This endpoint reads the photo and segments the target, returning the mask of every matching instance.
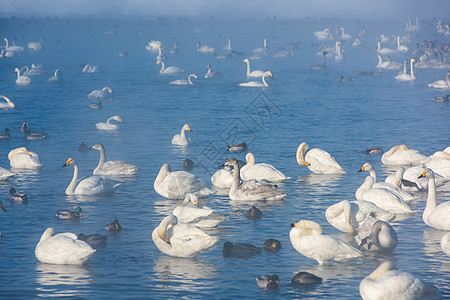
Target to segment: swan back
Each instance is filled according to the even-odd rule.
[[[31,152],[25,147],[20,147],[10,151],[8,155],[8,159],[11,160],[14,156],[18,154],[23,153],[29,154]]]

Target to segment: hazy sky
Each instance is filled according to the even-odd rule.
[[[76,14],[121,15],[164,16],[255,16],[260,17],[271,16],[290,18],[302,18],[306,16],[315,17],[345,17],[357,19],[371,19],[414,18],[418,16],[422,18],[448,18],[450,14],[450,0],[277,0],[222,0],[218,1],[210,0],[0,0],[0,13],[15,14],[51,15]]]

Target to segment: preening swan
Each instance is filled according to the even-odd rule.
[[[206,207],[200,207],[198,201],[198,197],[191,193],[187,193],[183,201],[174,209],[172,214],[177,217],[180,222],[194,225],[201,228],[214,227],[226,220],[228,218],[216,213],[215,213],[213,209]]]
[[[353,43],[352,46],[355,48],[361,45],[361,43],[359,39],[357,38],[356,38]]]
[[[447,232],[447,233],[443,235],[440,242],[442,250],[449,256],[450,256],[450,232]]]
[[[221,188],[230,188],[232,184],[233,180],[233,173],[230,168],[231,167],[227,166],[224,168],[220,169],[213,174],[211,178],[211,183],[215,186]]]
[[[381,44],[379,38],[378,40],[378,44],[377,53],[380,54],[388,55],[391,54],[396,53],[396,50],[395,50],[388,48],[381,48]]]
[[[0,95],[0,99],[4,99],[6,102],[7,103],[1,102],[0,103],[0,109],[4,109],[15,108],[15,104],[7,97],[2,95]]]
[[[94,145],[91,149],[99,150],[100,154],[100,159],[98,165],[93,172],[94,175],[115,176],[126,176],[135,175],[139,169],[137,166],[126,163],[122,161],[106,161],[106,155],[105,150],[102,144],[99,143]]]
[[[187,193],[192,193],[200,197],[204,197],[210,195],[215,192],[206,187],[204,181],[198,178],[194,174],[184,171],[174,171],[173,173],[170,167],[166,162],[161,168],[154,182],[154,188],[157,193],[162,196],[169,199],[184,199]]]
[[[318,31],[314,32],[314,36],[315,35],[317,39],[322,40],[332,40],[333,38],[333,37],[329,29],[326,28],[322,31]]]
[[[389,252],[393,251],[396,247],[398,243],[398,239],[395,231],[391,225],[386,222],[385,222],[372,217],[366,219],[364,223],[358,228],[358,233],[355,237],[356,242],[360,245],[358,246],[368,251]]]
[[[115,130],[119,128],[119,126],[110,122],[113,120],[123,123],[123,120],[118,116],[110,116],[112,117],[108,118],[106,122],[100,122],[96,124],[96,128],[100,130]]]
[[[401,52],[405,52],[409,51],[409,48],[407,46],[403,45],[400,44],[400,36],[397,36],[397,51]]]
[[[206,45],[202,46],[201,47],[199,42],[197,42],[197,51],[203,53],[212,53],[216,50],[215,49],[211,47]]]
[[[65,192],[66,195],[90,195],[105,194],[114,192],[115,188],[120,185],[114,181],[98,176],[91,176],[78,181],[78,167],[76,162],[74,158],[69,158],[66,162],[62,167],[65,167],[71,165],[74,167],[73,177]]]
[[[300,166],[308,166],[309,170],[314,173],[329,174],[344,174],[346,173],[342,168],[331,155],[327,152],[323,150],[318,148],[314,148],[308,151],[308,145],[306,142],[302,142],[299,146],[296,153],[296,157],[297,161]]]
[[[403,174],[405,173],[405,169],[404,167],[400,167],[395,173],[390,175],[385,178],[385,182],[396,186],[406,191],[416,192],[422,189],[422,187],[418,185],[415,181],[410,181],[403,178]]]
[[[20,74],[20,70],[17,68],[15,68],[15,72],[17,73],[17,78],[15,82],[18,85],[27,85],[31,83],[31,78],[27,76],[23,75]]]
[[[266,81],[265,82],[265,77],[268,76],[274,77],[273,76],[273,74],[269,71],[268,71],[264,73],[262,77],[262,82],[254,81],[247,82],[238,84],[239,86],[246,87],[268,87],[268,85]]]
[[[382,155],[381,161],[384,165],[397,166],[417,165],[425,163],[426,158],[427,157],[419,153],[420,152],[416,150],[410,149],[405,145],[398,145],[393,147]]]
[[[415,80],[415,78],[413,66],[414,62],[416,62],[416,61],[413,57],[410,61],[410,74],[405,73],[401,73],[398,75],[394,77],[397,79],[403,81],[410,81]]]
[[[243,60],[247,65],[247,71],[246,76],[249,77],[257,77],[255,78],[263,77],[265,73],[264,71],[258,70],[251,71],[250,68],[249,58],[248,60],[247,58]]]
[[[35,153],[30,151],[25,147],[21,147],[10,151],[8,155],[8,159],[10,160],[10,164],[12,168],[23,169],[37,169],[41,167],[42,167],[38,154]]]
[[[246,164],[240,170],[240,176],[244,181],[253,180],[260,181],[264,180],[274,182],[279,182],[289,179],[291,178],[284,175],[284,174],[271,165],[266,163],[261,163],[255,164],[255,156],[251,153],[246,153]]]
[[[388,190],[380,188],[373,188],[374,180],[372,176],[367,176],[364,182],[357,190],[355,194],[357,200],[361,200],[368,201],[373,203],[379,207],[387,211],[391,212],[395,214],[399,214],[412,213],[411,208],[407,205],[405,201]]]
[[[60,70],[58,69],[60,68],[56,69],[53,76],[49,77],[48,82],[55,82],[59,81],[59,76],[57,75],[61,74]]]
[[[161,64],[160,74],[176,74],[184,72],[185,71],[177,67],[173,66],[171,66],[166,68],[164,62],[165,61],[159,60],[155,63],[157,64]]]
[[[233,167],[233,181],[229,193],[230,200],[281,200],[285,198],[287,194],[278,189],[276,186],[259,182],[254,180],[246,181],[240,184],[240,172],[237,160],[231,157],[224,165]]]
[[[171,143],[174,145],[178,145],[185,146],[192,143],[192,142],[190,137],[186,137],[186,131],[188,131],[193,132],[193,131],[188,124],[184,124],[181,130],[181,133],[179,134],[175,134],[172,139]]]
[[[428,179],[428,190],[427,201],[426,206],[423,213],[422,218],[425,224],[431,227],[441,230],[450,231],[450,201],[444,202],[438,205],[436,199],[436,191],[435,176],[434,172],[430,169],[426,169],[419,178],[424,177]]]
[[[211,236],[205,232],[191,224],[185,224],[178,221],[177,217],[173,215],[169,215],[162,220],[158,227],[155,228],[152,233],[152,240],[160,251],[170,256],[181,257],[187,257],[185,258],[193,257],[211,247],[219,241],[219,239]]]
[[[328,235],[322,235],[322,226],[314,221],[303,220],[291,224],[290,239],[291,243],[295,249],[306,257],[316,260],[321,265],[329,261],[334,261],[339,262],[354,259],[361,257],[363,253],[338,238]]]
[[[449,78],[450,72],[449,70],[446,74],[446,80],[438,80],[434,82],[428,84],[428,86],[432,88],[443,89],[449,89],[450,87],[450,82]]]
[[[109,87],[104,87],[100,90],[94,90],[90,93],[87,96],[88,99],[109,99],[113,97],[113,92],[111,88]]]
[[[55,229],[50,227],[45,230],[40,239],[35,249],[35,256],[40,262],[54,264],[61,264],[80,265],[85,263],[96,251],[87,243],[78,239],[76,235],[72,233],[63,233],[55,234]]]
[[[195,78],[198,79],[198,78],[196,74],[190,74],[187,80],[184,79],[180,79],[169,82],[170,84],[175,85],[193,85],[193,81],[192,83],[191,78]]]
[[[7,179],[17,175],[17,174],[14,173],[9,171],[10,170],[5,169],[1,167],[0,168],[0,181],[7,180]]]
[[[402,299],[406,300],[421,299],[433,299],[438,296],[437,293],[439,292],[437,288],[428,284],[411,274],[406,272],[396,270],[395,265],[391,262],[384,262],[373,272],[362,280],[359,286],[359,292],[363,300],[388,299]]]

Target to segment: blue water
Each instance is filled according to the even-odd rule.
[[[427,87],[426,83],[444,78],[447,70],[417,69],[415,82],[400,82],[394,79],[398,71],[385,71],[379,76],[356,76],[358,71],[376,71],[376,39],[380,33],[404,35],[403,21],[363,22],[336,20],[306,20],[290,21],[270,19],[228,20],[202,19],[112,19],[90,18],[44,19],[3,18],[0,25],[2,35],[22,46],[42,36],[45,49],[38,52],[26,52],[12,59],[0,61],[0,92],[17,104],[13,110],[0,110],[0,128],[9,127],[12,131],[12,139],[0,142],[0,167],[9,168],[8,151],[24,145],[39,155],[44,168],[36,172],[21,172],[9,181],[0,182],[0,197],[8,212],[1,212],[0,267],[0,297],[7,299],[69,296],[80,298],[274,298],[359,299],[358,283],[385,260],[394,261],[400,270],[411,272],[439,288],[443,297],[450,295],[450,261],[438,245],[443,232],[427,227],[421,219],[426,194],[413,204],[414,216],[393,223],[400,242],[392,254],[365,253],[362,259],[321,266],[297,252],[289,242],[290,223],[303,219],[314,220],[323,225],[325,234],[333,234],[351,242],[351,237],[341,233],[327,223],[324,214],[326,207],[342,200],[354,200],[354,193],[367,174],[356,173],[367,160],[374,165],[380,179],[394,171],[381,165],[380,156],[368,156],[363,152],[367,147],[379,146],[386,150],[397,144],[406,144],[427,156],[450,145],[449,103],[434,103],[432,98],[443,94]],[[214,247],[192,259],[173,258],[161,253],[152,242],[151,232],[178,202],[163,198],[154,191],[153,182],[161,166],[168,162],[174,170],[179,170],[185,157],[194,160],[197,165],[192,172],[209,182],[211,174],[229,157],[244,158],[244,154],[229,155],[224,151],[224,145],[246,141],[257,162],[269,162],[292,178],[279,187],[289,195],[283,204],[259,204],[264,216],[254,222],[244,215],[250,204],[232,202],[224,191],[201,201],[230,219],[208,232],[221,240]],[[124,230],[117,236],[108,236],[107,247],[99,249],[85,266],[65,266],[42,264],[34,257],[34,249],[43,231],[52,225],[58,232],[106,233],[103,226],[117,217]],[[72,177],[72,168],[60,168],[72,156],[78,161],[81,176],[90,176],[99,159],[98,151],[78,152],[78,146],[83,142],[90,146],[100,142],[105,146],[108,160],[123,160],[141,168],[137,176],[125,180],[113,195],[92,197],[67,197],[64,192]],[[365,27],[367,34],[360,38],[363,46],[354,49],[350,40],[342,45],[348,53],[340,64],[329,58],[327,70],[315,71],[308,69],[311,64],[321,62],[313,32],[327,27],[333,29],[342,25],[355,37]],[[295,152],[302,141],[330,152],[348,173],[339,177],[316,175],[296,163]],[[264,38],[268,38],[270,49],[266,58],[251,61],[252,69],[272,70],[274,78],[266,89],[238,87],[238,83],[246,81],[244,58],[261,46]],[[224,258],[221,251],[224,241],[251,243],[260,247],[268,237],[281,240],[282,248],[278,253],[264,253],[248,259]],[[146,51],[145,46],[151,39],[163,42],[166,65],[185,69],[181,75],[162,76],[155,62],[156,54]],[[235,50],[245,54],[227,59],[218,59],[196,52],[196,42],[215,47],[220,54],[229,36]],[[30,86],[16,87],[14,68],[33,64],[44,64],[45,74],[33,76]],[[87,93],[105,86],[113,87],[115,97],[98,110],[88,109]],[[302,290],[292,287],[289,282],[292,276],[299,271],[307,271],[324,278],[323,284]],[[437,40],[448,43],[432,26],[424,24],[421,31],[411,34],[410,50],[423,40]],[[195,132],[189,134],[195,144],[183,149],[171,145],[171,138],[187,122]],[[255,278],[261,274],[279,274],[282,288],[272,291],[257,289]],[[55,210],[72,209],[80,205],[85,215],[79,223],[67,223],[55,218]],[[119,130],[110,133],[96,130],[95,124],[113,115],[119,115],[124,121]],[[23,121],[28,121],[33,132],[45,131],[50,138],[40,141],[26,141],[19,130]],[[27,193],[30,199],[27,206],[11,205],[7,199],[10,186]],[[271,57],[289,42],[299,42],[299,50],[290,58]],[[186,78],[191,72],[199,75],[193,86],[171,86],[168,81]],[[207,80],[203,78],[208,63],[224,76]],[[101,72],[85,75],[80,71],[85,64],[97,65]],[[62,71],[60,83],[52,84],[47,81],[57,67]],[[450,187],[438,189],[437,199],[450,199]],[[391,55],[398,62],[411,57],[410,53]],[[179,41],[179,54],[169,54],[174,42]],[[340,76],[353,77],[351,82],[340,82]],[[121,49],[127,49],[128,56],[118,56]],[[116,26],[116,34],[104,34]]]

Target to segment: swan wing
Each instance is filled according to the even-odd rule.
[[[139,169],[138,167],[127,163],[122,161],[107,161],[98,169],[97,167],[94,171],[94,175],[131,175],[136,174],[136,173]]]
[[[450,231],[450,217],[449,219],[450,211],[450,201],[449,201],[442,203],[435,207],[428,217],[428,221],[430,225],[431,226],[438,229],[443,230]]]
[[[246,181],[251,179],[258,180],[264,180],[276,182],[276,181],[280,181],[288,179],[285,175],[270,164],[263,163],[259,163],[249,167],[244,170],[241,170],[240,174],[242,179]]]
[[[93,194],[100,194],[113,192],[118,185],[116,182],[99,176],[91,176],[80,180],[74,192],[76,194],[86,194],[84,195]]]
[[[313,172],[316,173],[334,174],[345,173],[341,166],[337,163],[334,157],[324,150],[318,148],[314,148],[306,153],[305,160],[311,165],[307,167]]]
[[[95,250],[85,242],[78,240],[75,234],[69,233],[60,233],[62,234],[57,234],[45,240],[38,244],[35,250],[35,255],[41,262],[57,264],[81,264],[85,262],[94,254]]]
[[[251,181],[246,181],[240,184],[238,189],[232,200],[281,200],[285,198],[287,194],[278,189],[276,186],[259,182],[254,180],[249,180]]]

